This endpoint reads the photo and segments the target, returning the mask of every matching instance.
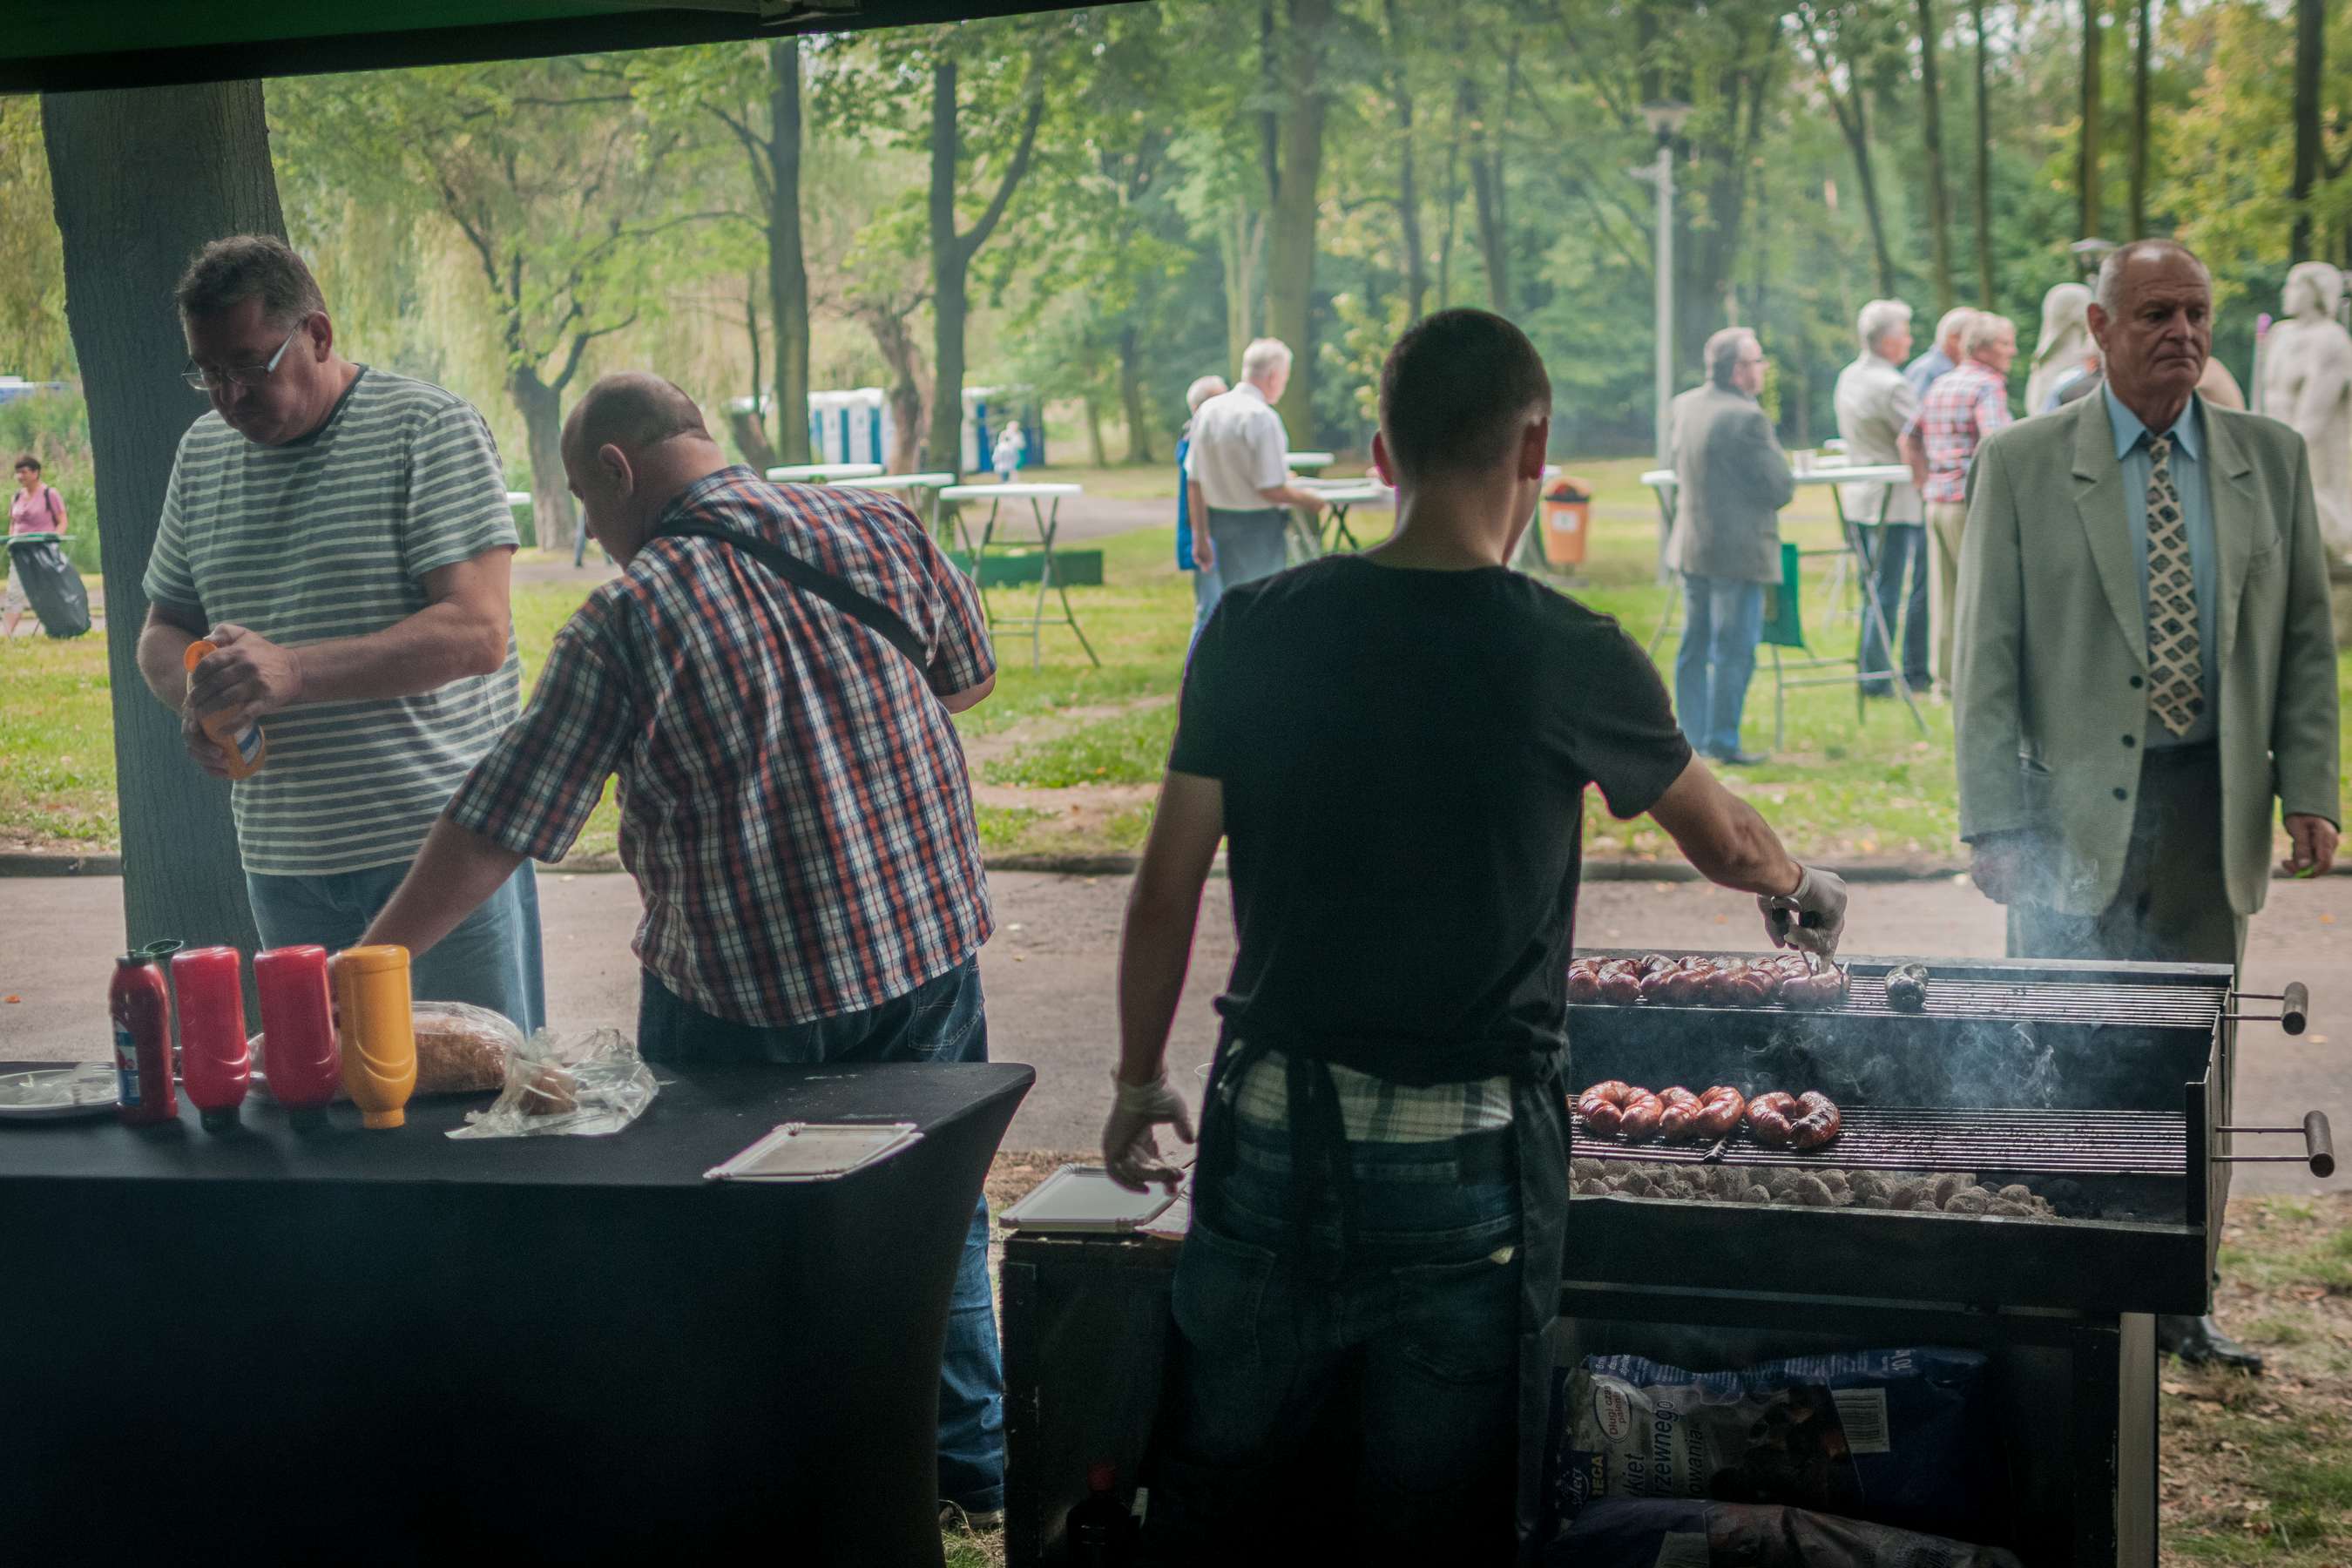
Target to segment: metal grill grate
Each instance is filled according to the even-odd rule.
[[[2140,1028],[2192,1028],[2207,1033],[2216,1027],[2226,1001],[2226,992],[2218,987],[2064,982],[2018,983],[1965,980],[1937,973],[1927,984],[1924,1016],[1899,1013],[1887,1004],[1884,975],[1853,975],[1846,1006],[1830,1011],[1672,1005],[1649,1001],[1631,1005],[1635,1013],[1716,1015],[1729,1012],[1811,1018],[1857,1016],[1882,1018],[1921,1016],[1953,1021],[2042,1022]],[[1626,1005],[1580,1004],[1579,1011],[1626,1011]]]
[[[1807,1152],[1757,1143],[1744,1123],[1719,1144],[1702,1141],[1680,1143],[1636,1142],[1590,1134],[1571,1110],[1575,1157],[1685,1163],[1716,1162],[1732,1164],[1912,1172],[1984,1171],[2063,1175],[2183,1177],[2187,1171],[2186,1116],[2169,1111],[1868,1107],[1842,1109],[1842,1132],[1830,1144]]]

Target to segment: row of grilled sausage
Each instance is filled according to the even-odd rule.
[[[1699,1094],[1676,1086],[1656,1092],[1609,1079],[1582,1092],[1576,1110],[1588,1130],[1601,1136],[1621,1136],[1635,1142],[1654,1137],[1670,1142],[1726,1136],[1745,1119],[1755,1140],[1762,1143],[1808,1149],[1824,1145],[1837,1135],[1842,1119],[1838,1107],[1819,1090],[1797,1095],[1774,1090],[1748,1100],[1735,1087],[1715,1086]]]
[[[1568,969],[1567,994],[1570,1003],[1630,1005],[1648,1001],[1673,1005],[1759,1007],[1776,1003],[1793,1008],[1825,1008],[1842,1005],[1848,997],[1849,981],[1844,970],[1832,966],[1816,973],[1798,953],[1784,952],[1756,960],[1650,954],[1642,959],[1586,957],[1573,960]]]

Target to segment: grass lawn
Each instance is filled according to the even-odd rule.
[[[1170,735],[1192,612],[1191,583],[1173,567],[1171,524],[1088,542],[1105,552],[1104,585],[1072,589],[1069,595],[1103,664],[1094,668],[1066,629],[1046,628],[1034,669],[1028,638],[1008,633],[998,648],[1003,672],[992,700],[958,719],[972,766],[982,840],[992,858],[1094,856],[1131,852],[1143,840]],[[1758,804],[1798,854],[1845,865],[1872,862],[1939,866],[1958,860],[1949,710],[1921,702],[1922,731],[1897,703],[1874,702],[1858,718],[1849,679],[1787,692],[1785,742],[1775,744],[1773,674],[1767,648],[1748,703],[1747,743],[1773,752],[1769,764],[1729,773],[1728,784]],[[116,836],[108,679],[101,637],[65,644],[21,637],[0,653],[0,844],[94,849],[112,847]],[[1638,478],[1647,462],[1634,458],[1567,463],[1596,488],[1591,560],[1567,590],[1616,616],[1645,645],[1669,603],[1654,577],[1655,506]],[[514,593],[515,624],[528,683],[586,584],[569,580],[524,582]],[[1851,654],[1857,632],[1851,595],[1832,595],[1818,560],[1809,563],[1802,616],[1814,653]],[[1637,861],[1672,858],[1672,847],[1653,826],[1611,821],[1595,802],[1585,829],[1591,854]],[[1093,493],[1140,500],[1171,496],[1173,477],[1163,468],[1070,470]],[[1835,542],[1827,489],[1807,485],[1783,517],[1784,536],[1808,549]],[[612,856],[617,819],[608,794],[573,853],[583,864]],[[1001,613],[1020,613],[1024,589],[991,590]],[[1357,529],[1385,527],[1386,513],[1359,511]],[[2339,664],[2352,696],[2352,651]]]

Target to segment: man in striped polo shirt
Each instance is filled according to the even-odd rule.
[[[495,443],[479,413],[446,390],[342,359],[317,282],[291,248],[271,237],[237,236],[207,244],[178,283],[177,300],[192,358],[186,378],[212,405],[182,438],[142,588],[151,603],[137,650],[142,674],[158,699],[181,714],[188,750],[200,767],[225,777],[226,759],[199,727],[205,718],[263,726],[268,750],[261,771],[235,784],[231,800],[256,921],[265,944],[352,945],[392,895],[456,787],[518,713],[519,663],[510,626],[508,576],[517,537]],[[544,1022],[540,931],[532,867],[523,862],[460,928],[414,964],[415,994],[494,1008],[528,1031]],[[183,656],[198,637],[219,647],[189,674]]]

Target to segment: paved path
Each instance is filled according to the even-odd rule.
[[[1040,1075],[1007,1140],[1011,1149],[1087,1150],[1097,1139],[1116,1042],[1113,973],[1128,879],[1000,872],[991,878],[1001,930],[982,955],[994,1056],[1034,1064]],[[2311,1032],[2294,1040],[2260,1023],[2242,1029],[2238,1108],[2247,1123],[2289,1124],[2313,1106],[2326,1110],[2352,1146],[2352,970],[2345,963],[2352,923],[2352,878],[2277,886],[2250,941],[2249,984],[2265,991],[2299,977],[2315,989]],[[9,909],[0,942],[0,992],[23,1000],[0,1006],[0,1058],[99,1059],[109,1048],[104,1001],[111,955],[122,946],[120,880],[107,877],[0,880]],[[639,910],[634,882],[625,875],[562,875],[541,878],[550,997],[558,1027],[634,1026],[638,971],[626,948]],[[1588,945],[1737,951],[1761,946],[1752,900],[1700,885],[1622,882],[1589,885],[1580,906],[1580,938]],[[1856,887],[1853,951],[1937,957],[2000,952],[2000,913],[1969,888],[1948,880]],[[1171,1063],[1189,1093],[1198,1094],[1192,1068],[1207,1060],[1215,1033],[1211,1001],[1232,963],[1232,927],[1226,883],[1212,881],[1195,960],[1177,1021]],[[2238,1190],[2302,1191],[2317,1185],[2300,1164],[2241,1165]]]

